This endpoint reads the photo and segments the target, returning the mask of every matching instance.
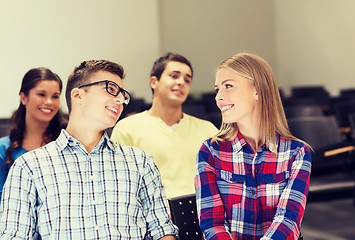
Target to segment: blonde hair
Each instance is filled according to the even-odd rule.
[[[218,69],[227,68],[252,81],[257,90],[258,96],[261,137],[263,142],[270,148],[270,144],[276,147],[276,133],[277,133],[292,140],[298,140],[308,145],[308,144],[292,135],[289,129],[279,92],[279,90],[273,71],[267,62],[260,57],[249,53],[241,53],[232,56],[223,61],[219,66]],[[212,141],[222,140],[226,141],[230,141],[234,139],[238,132],[238,128],[237,123],[222,123],[220,130],[212,139]]]

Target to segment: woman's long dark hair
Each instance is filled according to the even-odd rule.
[[[25,123],[26,112],[26,108],[21,101],[18,109],[14,112],[11,118],[11,123],[10,138],[11,144],[6,152],[7,161],[2,166],[15,162],[11,155],[14,149],[21,147],[23,142],[24,134],[26,128]],[[28,96],[30,90],[34,88],[40,81],[47,80],[53,80],[59,84],[60,92],[62,91],[62,82],[58,75],[54,73],[50,70],[46,68],[40,67],[42,68],[34,68],[28,71],[24,76],[22,80],[21,88],[19,93],[23,92],[25,96]],[[55,140],[59,135],[62,128],[65,128],[66,122],[61,111],[59,109],[57,113],[50,122],[45,132],[43,137],[45,143]]]

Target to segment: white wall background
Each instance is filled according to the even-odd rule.
[[[355,1],[351,0],[341,0],[337,1],[329,0],[295,0],[289,1],[279,0],[275,0],[276,55],[276,70],[279,83],[286,90],[295,85],[325,85],[332,95],[338,95],[340,89],[349,88],[355,88]]]
[[[106,0],[64,0],[58,1],[24,0],[0,1],[0,117],[9,117],[19,104],[18,92],[23,75],[32,67],[45,66],[58,73],[65,84],[69,74],[81,61],[91,59],[108,59],[122,64],[127,72],[125,87],[137,97],[143,97],[150,103],[149,73],[154,60],[167,51],[181,53],[191,60],[195,73],[191,91],[196,94],[213,90],[214,72],[219,63],[227,57],[238,52],[250,52],[260,55],[268,61],[274,70],[280,87],[287,93],[292,86],[303,85],[324,85],[333,95],[337,95],[340,89],[355,87],[355,13],[355,1],[351,0],[222,0]],[[62,110],[67,111],[63,93],[62,98]]]
[[[42,66],[47,67],[58,74],[64,83],[72,70],[84,60],[93,59],[105,59],[121,63],[126,71],[125,88],[130,89],[136,96],[151,98],[151,92],[146,90],[149,86],[147,78],[154,59],[160,55],[160,48],[157,0],[137,0],[133,1],[119,0],[63,0],[57,1],[29,0],[16,0],[10,1],[0,0],[0,90],[0,117],[10,117],[13,111],[18,107],[19,101],[18,93],[22,78],[29,69]],[[62,110],[67,111],[64,95],[62,91],[61,100]]]
[[[194,68],[194,76],[191,91],[197,93],[209,91],[213,91],[215,78],[215,70],[224,59],[239,52],[251,52],[259,55],[266,59],[273,66],[275,66],[275,41],[274,12],[273,1],[254,0],[250,1],[242,0],[199,0],[187,1],[163,0],[159,2],[160,4],[160,21],[162,52],[173,51],[181,53],[190,59]]]

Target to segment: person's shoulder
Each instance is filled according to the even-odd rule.
[[[27,162],[31,162],[34,158],[36,163],[37,162],[40,163],[40,164],[45,162],[45,159],[51,159],[49,158],[56,156],[54,155],[58,155],[58,150],[57,152],[58,147],[56,141],[53,141],[43,146],[27,152],[22,155],[21,154],[21,158],[25,160]]]
[[[187,119],[188,120],[202,122],[207,121],[203,119],[202,119],[186,113],[183,113],[183,118]]]
[[[119,137],[122,141],[122,135],[127,135],[129,136],[133,134],[140,129],[146,126],[147,125],[142,124],[141,125],[142,121],[146,122],[145,117],[146,119],[146,111],[138,113],[126,117],[118,121],[112,130],[111,139],[118,140]],[[120,136],[120,137],[117,136],[121,135]]]
[[[204,140],[202,144],[201,148],[207,148],[211,150],[209,151],[213,151],[220,150],[221,146],[222,144],[222,146],[228,144],[226,145],[231,145],[233,144],[229,141],[221,141],[217,139],[218,140],[212,140],[212,138],[207,138],[209,139]]]
[[[128,122],[137,121],[147,116],[147,111],[142,111],[144,112],[135,113],[125,117],[125,118],[122,119],[117,122],[119,123],[124,123]]]
[[[5,137],[1,137],[0,140],[0,146],[6,145],[10,145],[11,144],[10,137],[8,136],[3,136]]]
[[[122,156],[125,162],[133,162],[138,166],[144,166],[147,164],[152,164],[153,160],[153,159],[152,155],[148,152],[139,148],[132,146],[121,144],[114,141],[110,140],[115,150],[115,154],[119,157],[120,156]]]
[[[136,147],[118,143],[118,142],[111,140],[109,140],[114,147],[114,148],[117,153],[118,154],[122,154],[125,156],[139,156],[150,157],[151,155],[146,151]]]
[[[209,121],[204,119],[198,118],[194,116],[184,113],[184,117],[188,122],[196,124],[198,126],[205,126],[212,127],[216,129],[216,128],[213,124],[213,123]]]
[[[1,164],[5,162],[7,160],[6,156],[6,152],[11,143],[10,139],[7,135],[6,137],[1,137],[0,140],[0,160]]]
[[[4,136],[6,137],[1,137],[0,140],[0,157],[5,159],[5,153],[10,145],[11,145],[11,142],[9,136]]]
[[[291,139],[287,137],[279,135],[279,143],[280,145],[279,150],[289,151],[290,150],[300,151],[301,148],[302,150],[303,151],[310,151],[310,150],[306,143],[301,141],[302,140],[295,139]]]
[[[184,113],[185,122],[184,126],[188,129],[195,132],[197,135],[202,136],[205,138],[207,138],[212,137],[218,133],[218,130],[216,126],[212,123],[210,121],[198,118]]]
[[[42,174],[42,170],[40,169],[44,169],[53,164],[53,159],[55,159],[60,156],[59,152],[58,151],[58,147],[55,141],[53,141],[43,146],[30,151],[25,152],[16,159],[13,164],[17,170],[22,169],[20,171],[24,170],[25,171],[29,174],[33,176],[37,176]]]

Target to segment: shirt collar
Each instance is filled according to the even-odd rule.
[[[233,151],[236,152],[238,152],[242,150],[243,148],[247,143],[240,133],[238,131],[237,135],[234,140],[232,140]]]
[[[250,147],[249,145],[240,133],[238,131],[236,138],[233,140],[232,141],[233,151],[237,152],[241,151],[247,144]],[[279,134],[276,134],[276,143],[275,145],[271,143],[270,143],[268,148],[265,143],[260,147],[264,150],[267,150],[274,153],[277,153],[277,149],[279,144]]]
[[[81,149],[85,149],[83,145],[78,140],[73,137],[64,129],[63,128],[59,136],[56,141],[57,141],[58,146],[63,150],[65,147],[70,146],[80,147]],[[109,138],[107,132],[105,131],[102,137],[99,142],[92,151],[92,152],[98,149],[100,149],[106,146],[110,149],[115,150],[115,148],[112,142]]]

